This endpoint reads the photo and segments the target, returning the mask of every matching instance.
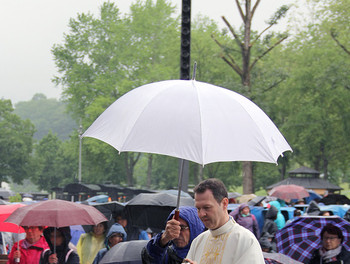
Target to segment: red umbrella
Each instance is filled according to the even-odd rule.
[[[299,199],[310,196],[308,192],[304,187],[292,184],[289,185],[280,185],[273,188],[269,193],[270,196],[273,196],[279,198],[283,200],[294,199]]]
[[[18,208],[20,208],[26,206],[23,204],[10,204],[6,205],[0,205],[0,231],[3,232],[23,233],[24,233],[24,229],[21,227],[13,223],[3,222]]]
[[[101,222],[108,221],[104,215],[98,210],[92,206],[61,200],[47,200],[19,208],[10,215],[5,221],[6,222],[12,223],[23,226],[42,226],[61,227],[73,225],[96,225]]]

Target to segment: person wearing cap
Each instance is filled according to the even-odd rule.
[[[150,240],[142,252],[142,257],[143,263],[162,264],[160,263],[177,264],[182,263],[187,254],[194,239],[206,229],[198,216],[196,208],[187,206],[181,206],[179,209],[179,220],[174,219],[175,210],[172,211],[168,217],[165,229],[165,231],[158,234]]]
[[[98,264],[102,259],[109,249],[121,242],[126,241],[127,237],[127,235],[124,229],[120,224],[116,223],[110,227],[110,228],[105,239],[105,248],[101,249],[97,254],[93,262],[93,264]]]

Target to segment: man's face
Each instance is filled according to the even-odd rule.
[[[117,244],[123,241],[123,235],[120,233],[116,233],[114,234],[108,239],[109,243],[109,245],[111,248]]]
[[[23,227],[26,233],[26,240],[31,244],[33,244],[37,242],[40,238],[42,234],[42,230],[37,226],[28,226],[30,227],[25,226],[27,227]]]
[[[190,230],[188,225],[186,221],[180,218],[179,219],[181,229],[179,237],[173,240],[173,241],[177,247],[182,248],[186,246],[189,243],[190,239]]]
[[[323,242],[323,247],[327,250],[331,250],[335,249],[341,244],[341,240],[338,236],[333,234],[328,234],[330,233],[326,232],[323,235],[322,244]]]
[[[199,217],[207,229],[216,229],[220,227],[225,224],[228,218],[227,209],[228,199],[224,198],[219,204],[215,199],[213,195],[211,190],[207,189],[204,193],[195,193],[195,207],[197,208]]]

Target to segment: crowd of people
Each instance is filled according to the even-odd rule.
[[[175,209],[168,217],[163,231],[152,236],[147,231],[134,227],[128,223],[126,214],[118,215],[111,226],[104,222],[92,227],[91,231],[81,235],[76,246],[70,242],[72,238],[70,227],[55,228],[51,227],[46,228],[39,226],[24,226],[25,238],[13,244],[8,256],[8,264],[22,263],[29,264],[67,263],[72,264],[98,264],[109,250],[116,245],[123,242],[133,240],[149,240],[141,253],[142,263],[147,264],[152,263],[159,264],[166,263],[175,264],[188,263],[192,264],[219,263],[265,263],[263,252],[277,252],[275,236],[278,231],[302,215],[302,210],[295,209],[293,218],[286,221],[281,211],[281,202],[277,200],[268,203],[263,226],[260,231],[257,218],[251,213],[249,205],[245,203],[239,205],[236,210],[228,211],[229,198],[225,186],[219,179],[208,179],[198,184],[194,189],[195,207],[183,206],[179,207],[179,218],[175,218]],[[318,249],[313,252],[310,263],[350,263],[350,253],[342,245],[344,237],[340,229],[332,224],[327,224],[320,233],[322,243]],[[304,214],[311,215],[329,215],[329,212],[322,212],[316,202],[311,202]]]

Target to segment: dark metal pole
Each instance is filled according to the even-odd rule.
[[[180,67],[180,80],[190,80],[190,64],[191,66],[190,58],[191,48],[190,50],[191,44],[191,0],[182,0],[182,6],[181,29],[181,44]],[[175,213],[175,219],[179,220],[178,219],[179,215],[179,211],[181,191],[182,190],[186,192],[188,191],[189,167],[189,161],[185,160],[180,160],[179,171],[179,175],[177,207]]]

